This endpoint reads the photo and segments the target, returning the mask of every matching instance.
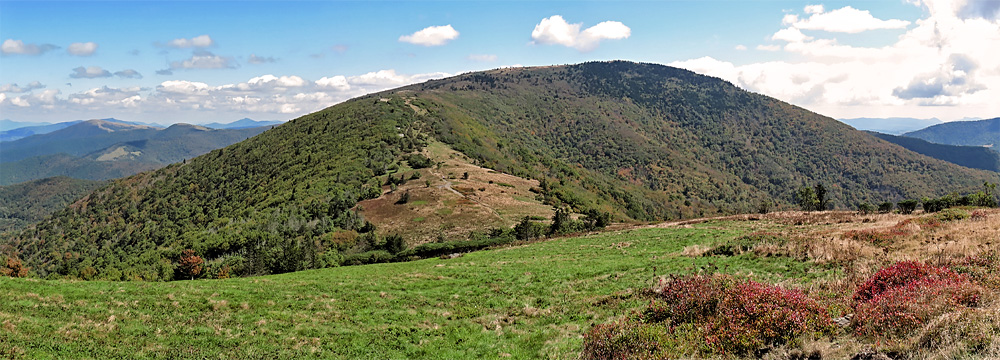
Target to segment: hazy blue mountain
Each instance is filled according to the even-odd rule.
[[[917,138],[935,143],[953,145],[978,146],[987,147],[995,151],[1000,152],[1000,117],[991,119],[972,121],[957,121],[931,126],[917,131],[907,132],[903,136]]]
[[[930,142],[917,138],[878,133],[874,132],[869,133],[884,140],[894,143],[912,151],[934,158],[950,162],[967,167],[1000,172],[1000,153],[995,152],[981,146],[966,146],[939,144]]]
[[[32,126],[37,126],[50,125],[53,123],[43,122],[23,122],[15,121],[8,119],[0,119],[0,131],[5,131],[20,128]]]
[[[864,130],[873,131],[886,134],[900,135],[906,132],[922,129],[934,125],[944,123],[937,118],[925,119],[894,117],[896,118],[866,118],[840,119],[838,120],[849,125],[859,130]]]
[[[39,122],[41,123],[19,122],[8,120],[2,120],[6,122],[4,126],[0,127],[0,141],[14,141],[34,135],[45,134],[72,126],[88,120],[78,120],[55,123]],[[98,119],[99,120],[113,123],[133,125],[139,125],[159,128],[163,128],[163,125],[149,123],[125,121],[112,118]]]
[[[209,128],[218,129],[240,129],[258,127],[263,126],[267,126],[278,125],[283,123],[283,121],[259,121],[247,118],[245,118],[229,123],[212,123],[201,125]]]

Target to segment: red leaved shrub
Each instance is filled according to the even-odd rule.
[[[831,320],[825,309],[815,301],[805,296],[802,292],[750,281],[746,281],[737,284],[725,293],[718,306],[718,313],[714,322],[709,323],[707,343],[717,351],[721,353],[733,352],[739,354],[746,354],[769,346],[785,344],[812,330],[822,330],[831,326]]]
[[[671,325],[682,324],[695,324],[704,330],[704,340],[710,349],[719,353],[746,354],[772,346],[784,344],[808,332],[824,330],[831,325],[830,317],[822,306],[799,291],[747,280],[739,280],[725,276],[691,276],[674,279],[664,284],[657,297],[642,314],[642,320],[649,323],[669,321]]]
[[[904,336],[921,327],[933,318],[961,307],[973,307],[978,305],[984,289],[969,281],[968,277],[954,272],[946,268],[927,265],[922,263],[909,261],[896,263],[879,271],[858,288],[853,297],[856,312],[853,319],[856,333],[861,336],[881,338],[896,336]]]
[[[853,300],[855,305],[865,303],[887,290],[896,287],[902,287],[912,282],[921,280],[926,278],[943,279],[954,279],[952,280],[964,279],[961,275],[957,274],[946,268],[927,265],[923,263],[912,261],[903,261],[881,269],[859,286],[853,295]]]

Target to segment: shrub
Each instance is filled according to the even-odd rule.
[[[755,232],[725,242],[717,246],[703,255],[709,256],[713,255],[734,256],[753,250],[757,247],[763,245],[774,245],[781,246],[787,243],[787,240],[775,234],[766,232]]]
[[[852,299],[856,305],[868,302],[880,294],[890,289],[905,286],[909,283],[922,280],[926,278],[958,280],[963,277],[944,267],[937,267],[914,261],[902,261],[881,269],[866,280],[863,284],[858,287],[853,295]]]
[[[961,307],[977,306],[982,293],[982,288],[970,282],[968,277],[954,272],[947,268],[933,266],[907,260],[882,269],[859,286],[853,297],[856,312],[853,319],[856,335],[877,338],[904,336],[916,330],[933,318]]]
[[[866,215],[875,213],[876,209],[876,207],[870,203],[864,202],[865,203],[860,203],[858,206],[858,212],[861,214]]]
[[[878,205],[878,212],[881,213],[887,213],[891,212],[894,206],[895,205],[891,202],[884,202]]]
[[[976,221],[980,221],[984,220],[988,217],[987,213],[983,210],[976,210],[971,213],[970,218],[971,219]]]
[[[183,251],[178,261],[176,277],[181,279],[188,278],[192,280],[196,277],[201,274],[204,262],[202,258],[198,256],[196,256],[194,250],[188,249]]]
[[[345,256],[341,263],[343,265],[359,265],[379,263],[389,262],[394,258],[392,254],[384,250],[375,250],[362,253]]]
[[[417,153],[408,156],[407,159],[408,164],[414,169],[418,169],[430,167],[432,165],[432,161],[424,155]]]
[[[959,209],[944,209],[934,216],[941,221],[955,221],[965,219],[971,215],[969,213],[963,210]]]
[[[919,203],[919,201],[914,199],[910,199],[906,200],[898,201],[897,206],[901,214],[910,214],[915,211],[916,207]]]
[[[856,335],[875,338],[884,338],[908,335],[936,317],[962,307],[973,307],[978,305],[983,289],[963,278],[939,278],[927,277],[919,280],[910,282],[905,285],[889,289],[877,295],[869,301],[858,305],[853,319]]]
[[[0,275],[12,277],[27,277],[30,268],[23,266],[22,262],[19,258],[12,256],[5,258],[4,267],[0,267]]]
[[[653,323],[669,321],[670,325],[695,324],[704,330],[704,340],[707,347],[717,353],[747,354],[767,347],[784,345],[809,332],[829,329],[831,322],[826,310],[815,301],[808,298],[801,292],[747,280],[740,281],[724,276],[689,276],[664,282],[658,291],[659,295],[642,314],[642,321]]]

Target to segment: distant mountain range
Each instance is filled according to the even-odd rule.
[[[913,137],[901,136],[872,132],[868,132],[871,134],[882,139],[899,145],[907,149],[927,156],[957,164],[963,166],[973,168],[1000,172],[1000,153],[991,150],[981,146],[967,146],[940,144],[929,142],[925,140]]]
[[[47,123],[19,122],[5,119],[0,121],[0,141],[12,141],[28,137],[33,135],[46,134],[58,130],[86,121],[87,120],[78,120],[55,123]],[[213,123],[201,125],[205,127],[215,129],[243,129],[256,127],[277,125],[283,123],[282,121],[258,121],[246,118],[229,123]],[[165,126],[160,124],[125,121],[112,118],[100,119],[107,122],[131,125],[138,125],[156,128],[164,128]]]
[[[893,118],[866,118],[840,119],[838,120],[849,125],[859,130],[873,131],[886,134],[899,135],[908,132],[921,129],[944,122],[936,118],[926,119],[895,117]]]
[[[986,147],[994,151],[1000,152],[1000,118],[993,118],[993,119],[970,121],[958,121],[945,123],[932,126],[919,130],[905,133],[904,136],[922,139],[930,142],[942,144]]]
[[[55,176],[68,176],[81,179],[104,180],[122,177],[189,159],[216,149],[253,137],[270,128],[264,127],[233,129],[214,129],[188,124],[176,124],[164,129],[145,125],[139,125],[103,120],[90,120],[80,122],[59,130],[4,143],[0,150],[0,186]]]

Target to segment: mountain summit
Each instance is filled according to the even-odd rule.
[[[447,179],[449,168],[427,159],[429,143],[445,143],[475,164],[502,173],[538,181],[537,198],[546,204],[579,212],[602,210],[621,220],[656,220],[750,211],[766,206],[789,207],[797,187],[825,183],[836,207],[854,207],[857,203],[930,196],[975,189],[985,181],[999,181],[996,173],[973,170],[913,153],[831,119],[765,96],[748,92],[719,79],[661,65],[614,61],[562,66],[503,69],[471,73],[364,96],[291,121],[255,137],[182,163],[113,182],[3,244],[16,250],[38,273],[70,274],[88,266],[127,278],[155,280],[173,278],[171,262],[185,249],[195,249],[209,264],[226,265],[236,274],[263,274],[324,266],[378,238],[368,235],[394,219],[388,216],[371,225],[356,204],[361,200],[392,196],[405,203],[393,184],[432,172],[414,174],[412,169],[427,168]],[[457,202],[441,216],[457,216],[468,202]]]

